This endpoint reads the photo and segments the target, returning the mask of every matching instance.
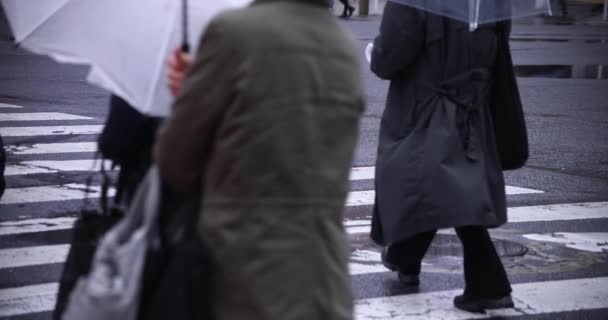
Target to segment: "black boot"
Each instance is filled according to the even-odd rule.
[[[347,16],[347,17],[351,17],[353,14],[355,10],[356,9],[352,6],[349,6],[347,10],[348,11]]]
[[[398,278],[401,283],[407,286],[417,286],[420,284],[419,273],[410,273],[402,272],[393,262],[389,261],[387,251],[388,253],[388,247],[383,247],[381,254],[381,260],[384,266],[389,270],[398,272]]]
[[[479,313],[484,313],[485,310],[494,309],[513,308],[514,304],[511,295],[506,296],[497,298],[471,298],[464,295],[460,295],[455,297],[453,302],[455,307],[462,310],[470,312]]]

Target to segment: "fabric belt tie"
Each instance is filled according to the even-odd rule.
[[[441,82],[438,86],[430,86],[429,89],[439,96],[447,99],[457,107],[456,114],[456,126],[458,130],[465,153],[468,159],[473,161],[477,160],[475,153],[476,149],[473,142],[473,137],[477,131],[476,128],[480,118],[480,111],[486,102],[491,84],[491,72],[487,69],[475,69],[451,78]]]

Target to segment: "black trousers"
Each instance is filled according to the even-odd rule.
[[[339,0],[339,1],[344,7],[343,11],[343,15],[346,15],[347,13],[348,8],[351,7],[348,0]]]
[[[464,259],[465,295],[474,298],[496,298],[505,296],[511,293],[511,287],[505,270],[493,244],[486,228],[477,226],[455,228],[463,247]],[[421,270],[421,263],[436,233],[435,230],[422,233],[410,238],[397,242],[389,247],[387,255],[388,260],[397,266],[402,273],[411,274],[419,274]]]
[[[568,5],[567,0],[557,0],[558,3],[560,8],[561,14],[563,16],[567,16],[568,14]]]

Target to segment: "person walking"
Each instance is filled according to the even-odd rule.
[[[374,241],[385,247],[382,257],[387,268],[397,271],[401,281],[407,285],[418,285],[422,260],[437,230],[443,228],[455,228],[464,249],[464,269],[465,287],[463,295],[455,297],[453,305],[463,310],[481,312],[486,309],[512,307],[511,288],[508,277],[486,229],[502,225],[507,222],[505,187],[500,160],[498,154],[490,108],[509,108],[511,104],[520,103],[513,73],[498,74],[493,71],[498,62],[498,54],[510,56],[508,42],[509,22],[483,25],[472,33],[467,24],[388,1],[382,20],[379,36],[375,39],[371,56],[371,70],[382,79],[391,80],[387,101],[381,121],[375,180],[376,198],[373,214],[371,235]],[[497,91],[507,87],[516,92],[506,98]]]
[[[339,0],[343,7],[344,8],[342,13],[340,17],[344,18],[348,18],[351,17],[355,10],[354,6],[353,6],[349,4],[349,0]],[[332,3],[333,5],[333,0],[330,0]]]
[[[215,271],[212,295],[214,320],[308,320],[312,319],[348,320],[353,318],[353,299],[347,265],[349,254],[347,239],[343,227],[343,209],[349,187],[348,179],[357,138],[358,126],[364,107],[364,95],[357,48],[353,39],[327,11],[327,0],[256,0],[250,7],[224,13],[212,20],[201,40],[201,45],[190,68],[181,53],[173,57],[170,88],[178,94],[171,115],[159,131],[155,153],[160,175],[172,190],[181,192],[203,185],[199,229],[202,239],[209,249]],[[187,69],[187,75],[182,85],[183,69]]]
[[[560,8],[561,16],[563,18],[568,18],[568,13],[569,13],[567,0],[557,0],[558,4]]]
[[[119,167],[119,171],[114,202],[119,205],[128,207],[140,183],[143,179],[152,162],[152,150],[157,130],[163,120],[162,118],[148,116],[141,113],[126,101],[118,96],[111,94],[109,104],[109,112],[103,130],[98,139],[98,148],[103,158],[112,161],[113,166]]]

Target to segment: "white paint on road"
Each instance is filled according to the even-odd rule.
[[[608,202],[593,202],[589,203],[579,203],[563,204],[549,205],[518,207],[508,208],[508,214],[509,222],[513,223],[518,222],[560,221],[572,220],[608,218]]]
[[[536,206],[516,207],[512,207],[508,208],[508,218],[510,223],[553,221],[585,220],[588,219],[608,219],[608,202],[592,202],[590,203],[578,203]],[[345,228],[348,234],[353,234],[366,233],[370,232],[371,218],[367,220],[353,220],[345,222]]]
[[[355,320],[420,320],[433,319],[452,320],[485,319],[500,317],[535,315],[551,313],[588,310],[608,308],[608,276],[599,278],[590,278],[526,283],[513,285],[513,297],[516,305],[516,309],[506,309],[490,310],[483,314],[474,314],[455,309],[452,303],[453,297],[462,293],[462,290],[451,290],[355,300]],[[52,311],[54,307],[58,286],[56,282],[37,285],[4,289],[0,290],[0,317],[5,317]]]
[[[54,309],[58,287],[58,283],[47,283],[45,284],[41,284],[22,287],[4,289],[0,289],[0,317],[6,317],[30,314],[31,313],[48,312]]]
[[[10,104],[0,103],[0,108],[13,109],[18,109],[22,108],[22,106],[14,105]]]
[[[527,188],[518,187],[510,186],[506,186],[505,189],[507,195],[514,195],[533,194],[541,194],[545,192],[543,191]]]
[[[36,112],[34,113],[0,113],[0,122],[5,121],[44,121],[67,120],[90,120],[94,118],[70,114],[55,112]]]
[[[354,167],[351,169],[350,178],[351,181],[362,180],[367,180],[374,179],[375,173],[375,167],[373,166],[369,166],[367,167]]]
[[[0,250],[0,269],[24,267],[27,266],[32,266],[57,263],[64,263],[70,246],[66,244],[64,245],[56,245],[40,246],[20,248],[4,249]]]
[[[29,145],[9,145],[5,148],[7,152],[17,155],[47,154],[68,153],[97,152],[97,142],[74,142],[72,143],[44,143]]]
[[[51,218],[33,219],[14,221],[0,222],[0,236],[14,235],[19,234],[43,232],[62,230],[68,230],[72,228],[76,218],[70,217],[63,217],[59,218]]]
[[[364,191],[354,191],[349,193],[346,204],[348,206],[364,206],[373,205],[375,200],[375,190],[366,190]],[[543,191],[533,189],[517,187],[510,186],[506,186],[506,194],[511,195],[534,194],[543,193]]]
[[[474,314],[455,309],[452,303],[453,297],[462,293],[462,290],[452,290],[357,300],[355,304],[355,320],[418,320],[433,319],[452,320],[483,319],[532,315],[551,313],[608,308],[608,277],[554,281],[538,282],[513,285],[513,298],[517,308],[511,309],[488,310],[485,314]]]
[[[532,234],[524,235],[524,237],[536,241],[557,243],[566,245],[566,247],[589,252],[598,252],[608,251],[608,233],[568,233],[556,232],[558,233],[538,234]]]
[[[63,172],[78,172],[95,170],[100,170],[101,166],[101,161],[89,160],[64,160],[60,161],[23,161],[16,165],[11,165],[6,167],[5,175],[8,176],[35,174],[43,174]],[[111,161],[105,161],[105,168],[109,169],[110,167]]]
[[[381,264],[373,264],[354,262],[349,262],[348,266],[350,275],[358,275],[383,272],[387,272],[390,270],[388,270]]]
[[[4,196],[0,200],[0,204],[17,204],[34,203],[54,201],[81,200],[85,198],[86,185],[81,184],[77,184],[73,184],[44,186],[33,187],[15,188],[6,189]],[[100,187],[96,186],[91,186],[88,190],[88,198],[96,198],[100,197]],[[109,196],[113,197],[115,193],[115,189],[110,189]]]
[[[14,137],[37,136],[71,135],[85,135],[98,134],[102,131],[103,127],[102,125],[83,125],[79,126],[50,126],[28,127],[0,127],[0,134],[4,137]]]
[[[366,167],[354,167],[351,169],[350,178],[351,181],[366,180],[370,180],[375,179],[375,166],[368,166]],[[506,193],[509,195],[530,194],[543,193],[543,191],[533,189],[517,187],[510,186],[506,186]]]

